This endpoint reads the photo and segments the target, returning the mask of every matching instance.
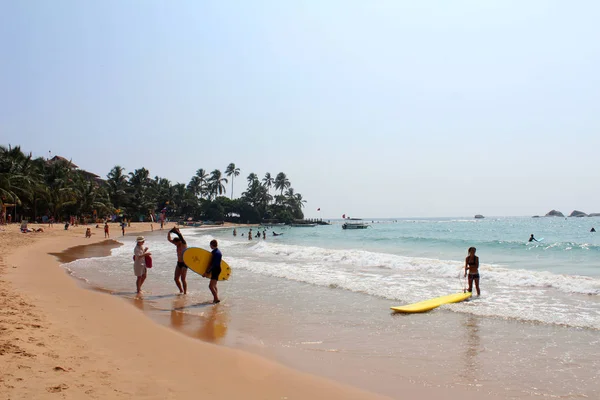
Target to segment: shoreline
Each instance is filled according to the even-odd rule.
[[[259,356],[239,350],[213,345],[188,337],[154,322],[135,307],[124,306],[122,299],[82,288],[59,266],[60,262],[51,254],[78,246],[93,245],[104,241],[104,237],[85,239],[83,233],[86,227],[68,231],[49,228],[42,234],[21,234],[11,227],[0,236],[2,243],[1,273],[2,287],[0,294],[3,309],[0,336],[0,358],[7,367],[3,369],[0,383],[12,399],[43,398],[59,393],[68,398],[176,398],[256,398],[286,398],[379,399],[387,398],[316,376],[297,371]],[[130,228],[130,233],[147,232],[143,224]]]

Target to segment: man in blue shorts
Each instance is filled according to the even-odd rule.
[[[219,276],[221,272],[221,267],[222,253],[218,248],[218,244],[217,240],[213,240],[209,243],[212,250],[212,258],[209,267],[204,275],[206,277],[210,277],[209,288],[213,296],[213,304],[218,304],[220,301],[218,297],[218,293],[217,284]]]

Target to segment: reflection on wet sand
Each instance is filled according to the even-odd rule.
[[[190,336],[212,343],[219,343],[225,336],[227,332],[228,319],[227,308],[220,304],[214,305],[210,302],[205,302],[188,304],[188,299],[181,297],[173,300],[170,315],[170,326]],[[194,309],[201,309],[198,315],[193,312]]]
[[[464,360],[465,373],[460,375],[464,376],[465,382],[470,385],[476,384],[480,377],[480,373],[481,367],[478,355],[482,352],[479,322],[481,318],[475,315],[467,314],[464,321],[465,333],[464,331],[465,338],[463,346],[464,346]]]

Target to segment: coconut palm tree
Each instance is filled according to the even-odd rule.
[[[210,195],[216,198],[218,194],[219,195],[226,193],[226,189],[223,183],[228,183],[227,179],[222,177],[221,170],[216,169],[211,172],[210,177],[208,181],[209,191]]]
[[[187,190],[193,194],[195,198],[199,197],[202,192],[202,184],[200,179],[198,176],[194,175],[191,179],[187,186]]]
[[[129,185],[132,196],[130,208],[135,212],[137,217],[143,216],[155,209],[156,205],[155,199],[150,196],[150,191],[151,183],[150,174],[148,170],[144,168],[141,168],[129,173]]]
[[[248,175],[247,179],[249,187],[256,181],[258,181],[258,176],[254,173],[253,172]]]
[[[226,176],[231,177],[232,190],[231,195],[231,199],[233,199],[233,187],[234,177],[236,177],[240,175],[240,168],[237,168],[234,163],[230,163],[227,167],[226,172]]]
[[[291,186],[291,184],[285,173],[281,172],[277,174],[277,175],[274,182],[274,186],[276,190],[280,190],[281,194],[283,194],[283,191]]]
[[[128,176],[124,172],[124,168],[118,165],[116,165],[111,169],[107,175],[107,179],[108,193],[112,204],[115,208],[119,209],[126,203],[128,196],[127,190],[128,186]]]
[[[264,177],[262,181],[263,185],[264,186],[269,190],[273,187],[274,181],[274,180],[269,172],[267,172]]]
[[[205,170],[201,168],[196,171],[196,175],[194,175],[198,178],[197,182],[198,186],[198,195],[202,198],[206,192],[208,188],[208,179],[209,175],[208,174]]]

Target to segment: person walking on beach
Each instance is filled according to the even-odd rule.
[[[123,237],[125,234],[125,228],[127,225],[125,220],[124,219],[121,223],[122,235]]]
[[[218,304],[220,301],[218,297],[218,293],[217,284],[219,276],[221,272],[221,267],[222,253],[218,248],[218,244],[217,240],[211,240],[210,245],[211,250],[212,248],[212,256],[211,261],[209,267],[203,277],[210,277],[209,288],[213,296],[213,304]]]
[[[465,261],[465,273],[464,275],[466,278],[468,273],[468,291],[472,293],[473,283],[475,281],[476,290],[479,297],[480,291],[479,284],[480,276],[478,271],[479,265],[479,257],[475,256],[476,248],[471,246],[468,250],[468,255]]]
[[[531,242],[533,241],[537,242],[539,241],[534,238],[534,234],[531,234],[529,240],[527,241]]]
[[[181,294],[187,294],[187,284],[186,279],[187,271],[187,267],[183,260],[183,253],[187,248],[187,244],[178,228],[174,227],[168,233],[167,237],[168,241],[176,246],[177,256],[177,263],[175,269],[174,280]],[[179,237],[171,238],[171,233],[175,234]]]
[[[109,229],[109,227],[108,222],[105,222],[104,229],[105,238],[110,238]]]
[[[142,286],[147,276],[146,260],[146,256],[150,256],[152,254],[148,251],[148,247],[144,248],[145,240],[144,236],[139,236],[136,240],[137,243],[134,249],[134,274],[136,277],[136,290],[137,294],[142,294]]]

